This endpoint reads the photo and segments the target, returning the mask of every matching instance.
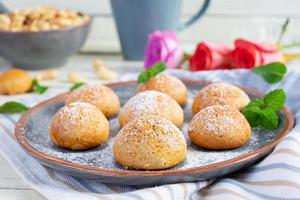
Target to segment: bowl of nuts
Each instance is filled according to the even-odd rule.
[[[91,19],[90,17],[79,12],[71,10],[64,10],[53,7],[39,7],[14,11],[0,15],[0,55],[11,63],[15,67],[26,69],[37,69],[58,67],[64,65],[67,61],[68,57],[75,53],[84,43],[88,35],[90,29]]]

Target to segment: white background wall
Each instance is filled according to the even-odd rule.
[[[300,41],[300,0],[213,0],[206,16],[186,30],[177,33],[184,46],[185,50],[189,51],[193,49],[196,43],[202,40],[230,43],[234,38],[241,37],[253,39],[273,40],[275,41],[278,35],[281,25],[287,17],[291,17],[290,29],[286,41],[296,40]],[[89,38],[83,50],[93,51],[116,52],[120,49],[114,22],[110,15],[111,11],[110,7],[109,0],[18,0],[2,0],[9,8],[22,8],[30,6],[34,6],[43,4],[54,5],[61,7],[75,9],[88,13],[96,14],[103,13],[109,15],[95,18],[92,30]],[[182,20],[189,18],[198,8],[202,4],[203,0],[183,0],[183,9]]]

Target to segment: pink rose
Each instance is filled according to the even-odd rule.
[[[179,67],[183,59],[183,51],[178,41],[174,32],[168,32],[154,31],[149,37],[147,46],[145,51],[144,60],[145,64],[144,62],[146,68],[149,68],[154,64],[160,61],[165,62],[169,68],[174,68]]]
[[[233,61],[232,66],[234,68],[244,68],[248,69],[256,67],[260,65],[262,65],[277,61],[283,61],[283,57],[281,52],[280,52],[275,44],[266,42],[260,42],[260,43],[242,39],[239,39],[235,40],[235,49],[232,54]]]
[[[199,43],[193,55],[189,58],[189,62],[190,68],[193,71],[204,70],[225,69],[229,69],[231,65],[231,61],[230,56],[232,49],[227,46],[223,44],[217,44],[205,42],[200,42],[202,43]]]

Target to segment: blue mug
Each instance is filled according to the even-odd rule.
[[[129,60],[142,60],[144,56],[144,52],[147,42],[149,34],[156,30],[171,30],[173,31],[182,30],[197,21],[206,11],[210,3],[210,0],[205,0],[204,3],[198,12],[187,21],[182,24],[179,23],[181,10],[182,0],[111,0],[111,5],[120,41],[124,59]]]

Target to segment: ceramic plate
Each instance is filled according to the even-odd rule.
[[[187,136],[188,123],[192,117],[191,109],[192,99],[196,92],[209,83],[205,81],[194,81],[186,80],[185,83],[189,91],[189,100],[187,105],[184,109],[185,115],[185,124],[180,128],[187,139],[188,149],[185,160],[177,166],[166,170],[150,171],[132,170],[126,169],[116,163],[113,157],[111,147],[113,139],[119,129],[118,121],[117,117],[110,119],[110,137],[107,143],[100,146],[89,150],[81,151],[73,151],[60,148],[52,143],[48,134],[48,127],[52,118],[59,109],[63,106],[68,93],[62,94],[46,101],[40,103],[23,114],[16,127],[16,137],[23,148],[40,162],[45,165],[64,172],[74,176],[97,179],[107,183],[114,183],[132,185],[154,185],[181,182],[188,182],[206,179],[225,175],[250,165],[258,161],[270,153],[274,147],[289,131],[292,127],[294,122],[293,116],[286,107],[280,112],[281,125],[276,131],[264,131],[257,128],[252,129],[252,134],[250,142],[239,148],[232,150],[216,151],[200,149],[192,144]],[[136,82],[120,82],[107,85],[116,92],[120,99],[122,105],[131,97],[136,93],[137,86]],[[241,88],[252,98],[262,96],[258,92],[245,88]]]

